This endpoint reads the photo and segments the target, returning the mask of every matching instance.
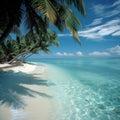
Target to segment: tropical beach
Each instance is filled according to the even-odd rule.
[[[0,74],[1,88],[0,92],[1,96],[0,112],[1,120],[34,120],[32,119],[39,120],[39,119],[46,120],[87,120],[91,119],[100,120],[104,119],[107,120],[112,119],[119,120],[120,116],[119,115],[119,98],[120,94],[119,90],[120,86],[120,80],[119,82],[120,74],[119,75],[120,68],[119,59],[101,58],[103,59],[70,59],[72,60],[64,59],[47,59],[37,60],[32,58],[28,60],[28,63],[24,63],[22,66],[19,66],[8,68],[3,69],[6,65],[1,65],[2,69],[2,74]],[[32,63],[28,64],[30,62]],[[111,66],[108,65],[111,64]]]
[[[1,0],[0,5],[0,120],[120,120],[120,0],[77,0],[5,0]]]
[[[13,66],[8,64],[4,64],[0,65],[0,75],[0,95],[1,93],[0,102],[0,120],[34,120],[32,119],[38,120],[42,119],[43,120],[49,120],[52,114],[54,106],[52,97],[53,97],[49,90],[48,80],[46,80],[45,72],[47,68],[44,66],[36,65],[31,63],[31,64],[26,63],[22,63],[22,65],[20,66]]]

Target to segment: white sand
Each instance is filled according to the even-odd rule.
[[[9,105],[6,105],[6,103],[2,104],[0,104],[0,120],[50,120],[50,119],[52,115],[53,101],[51,93],[49,91],[49,87],[47,85],[27,84],[22,84],[21,82],[20,86],[22,87],[22,86],[26,88],[24,89],[30,89],[28,90],[34,91],[33,94],[33,96],[26,95],[22,95],[18,93],[14,93],[21,97],[25,104],[23,108],[16,109]],[[38,66],[30,64],[25,63],[24,66],[9,67],[11,66],[8,64],[0,64],[0,69],[1,67],[3,71],[9,71],[11,70],[16,73],[13,74],[15,74],[20,72],[32,75],[37,78],[39,78],[39,80],[43,80],[43,84],[45,80],[45,72],[47,68],[44,66]],[[7,67],[9,68],[4,68]],[[29,77],[28,79],[30,79]],[[33,81],[34,83],[34,80]]]
[[[21,72],[29,74],[33,71],[34,71],[37,66],[35,65],[24,63],[23,66],[15,66],[15,67],[9,64],[0,64],[0,69],[1,67],[3,71],[7,71],[11,70],[15,72]],[[4,68],[5,66],[6,68]],[[7,68],[7,67],[8,67],[9,68]]]

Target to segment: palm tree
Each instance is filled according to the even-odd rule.
[[[37,52],[40,51],[40,50],[46,53],[50,52],[50,49],[49,51],[48,47],[53,45],[58,46],[59,44],[57,40],[56,39],[57,36],[54,31],[50,30],[48,30],[46,34],[42,34],[41,38],[40,35],[33,33],[35,34],[31,33],[27,33],[26,35],[21,36],[17,36],[16,42],[15,40],[12,42],[9,43],[13,43],[14,48],[18,47],[16,48],[18,48],[18,50],[14,49],[15,50],[14,52],[18,51],[16,55],[15,54],[13,58],[11,57],[13,59],[9,59],[9,63],[11,63],[19,58],[20,59],[23,61],[29,56],[31,56],[33,54],[39,53]],[[11,52],[6,56],[9,56],[10,55],[12,50],[8,50]],[[14,46],[14,42],[15,44],[16,46]],[[10,49],[12,49],[11,46]]]
[[[13,62],[18,60],[19,59],[23,61],[24,61],[26,57],[30,56],[30,55],[38,53],[38,51],[42,50],[43,51],[46,53],[50,52],[51,51],[47,48],[50,46],[54,45],[58,46],[58,41],[56,39],[57,36],[54,31],[50,30],[49,30],[45,33],[47,34],[42,34],[41,38],[40,35],[33,33],[35,34],[31,33],[27,33],[26,35],[21,36],[17,36],[16,40],[14,40],[11,38],[8,39],[8,37],[2,44],[1,46],[0,44],[0,62],[4,62],[13,63]]]
[[[19,55],[23,55],[21,56],[25,58],[26,56],[32,54],[30,55],[34,54],[39,53],[37,52],[41,50],[46,53],[50,52],[50,49],[49,51],[48,47],[53,45],[58,46],[59,44],[57,40],[56,39],[57,36],[55,32],[51,30],[49,30],[45,33],[47,34],[42,34],[42,36],[38,35],[40,34],[33,33],[35,34],[31,33],[27,33],[27,34],[23,36],[17,37],[17,43],[19,47]]]
[[[0,61],[2,61],[6,62],[12,59],[17,55],[18,55],[19,51],[18,45],[17,44],[15,40],[11,39],[7,39],[2,45],[1,47],[0,45],[0,53],[1,53],[0,57]]]
[[[15,26],[19,27],[18,26],[20,25],[22,12],[20,8],[21,8],[21,0],[16,0],[18,1],[13,0],[9,1],[10,0],[2,0],[0,3],[0,31],[1,33],[0,42],[3,42],[5,39]]]
[[[4,52],[3,46],[0,45],[0,63],[2,63],[6,61],[5,59],[6,57],[5,50]]]
[[[41,36],[44,32],[44,35],[49,27],[49,25],[54,24],[58,29],[62,31],[66,28],[70,31],[75,39],[79,41],[79,37],[78,36],[77,31],[80,25],[80,23],[78,19],[70,8],[73,7],[74,7],[83,15],[85,15],[85,12],[83,0],[2,0],[2,2],[0,2],[0,44],[2,43],[13,29],[15,26],[19,27],[24,16],[26,16],[25,21],[27,27],[30,32],[34,33],[34,31]]]

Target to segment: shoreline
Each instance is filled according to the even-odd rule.
[[[54,100],[51,98],[53,97],[50,92],[49,89],[48,81],[45,75],[47,68],[46,66],[39,65],[31,63],[23,63],[23,65],[21,66],[14,66],[7,64],[0,64],[0,69],[3,71],[2,74],[5,72],[6,76],[3,75],[3,78],[1,81],[6,81],[6,83],[4,83],[9,85],[5,89],[4,84],[1,84],[1,92],[3,96],[4,94],[4,98],[0,98],[0,116],[2,116],[1,120],[15,120],[13,119],[20,120],[34,120],[32,119],[39,120],[50,120],[51,117],[53,113]],[[10,92],[12,99],[12,103],[9,103],[10,100],[7,101],[7,99],[10,99],[7,92],[7,89],[9,89],[8,93],[9,92]],[[19,98],[14,98],[17,99],[18,99],[18,101],[14,100],[15,99],[13,98],[17,96]],[[4,103],[4,99],[6,99],[6,100]],[[18,106],[14,106],[17,104],[18,104]],[[8,76],[7,74],[8,72]],[[14,81],[13,79],[14,77]],[[12,84],[13,82],[13,86]]]

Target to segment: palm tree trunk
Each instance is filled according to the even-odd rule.
[[[22,53],[21,53],[12,59],[13,60],[8,61],[8,64],[10,64],[14,62],[14,61],[18,59],[18,57],[22,56],[22,55],[26,53],[24,52]]]

